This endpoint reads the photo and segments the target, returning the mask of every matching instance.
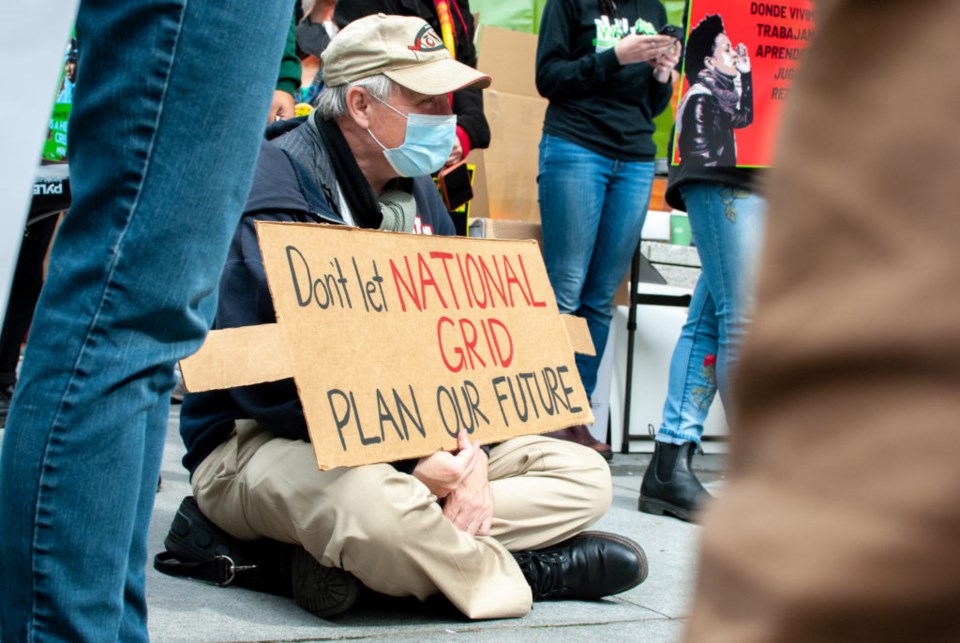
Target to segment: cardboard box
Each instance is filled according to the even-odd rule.
[[[535,240],[540,246],[542,243],[542,226],[538,223],[497,219],[473,219],[470,225],[469,236],[473,237],[493,239],[508,239],[523,240],[528,239]]]
[[[484,90],[484,109],[491,131],[491,143],[488,149],[471,153],[471,160],[477,164],[478,171],[472,217],[516,220],[536,223],[540,221],[537,190],[538,150],[547,101],[538,94],[535,85],[536,36],[483,24],[478,33],[478,69],[492,76],[493,82],[490,89]]]
[[[493,77],[492,87],[500,92],[532,97],[539,97],[535,84],[537,35],[516,31],[483,23],[477,32],[478,70]]]

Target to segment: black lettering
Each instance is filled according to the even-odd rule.
[[[502,376],[498,376],[491,381],[492,385],[494,389],[505,427],[510,427],[509,421],[505,412],[503,402],[508,399],[509,395],[503,394],[498,387],[506,381],[506,377]]]
[[[292,253],[296,253],[302,263],[303,267],[306,271],[306,278],[307,284],[311,284],[312,279],[309,266],[304,256],[296,247],[288,245],[286,248],[286,252],[293,282],[295,290],[295,295],[300,306],[304,307],[308,305],[312,298],[312,288],[308,286],[305,291],[309,294],[307,299],[303,298],[302,293],[297,276],[297,271],[293,259]]]
[[[513,382],[513,378],[509,378],[508,382],[510,393],[513,399],[514,407],[521,422],[526,422],[529,416],[529,411],[525,393],[518,379],[517,386],[517,391],[514,390]],[[523,406],[523,410],[521,411],[518,401],[517,392],[519,392],[522,399]]]
[[[529,372],[531,373],[520,373],[517,375],[518,379],[518,386],[519,388],[521,379],[526,389],[526,395],[528,395],[535,415],[538,419],[540,417],[540,413],[530,385],[530,380],[536,381],[535,373]]]
[[[468,434],[473,434],[475,430],[476,418],[471,411],[465,387],[461,386],[460,391],[462,396],[463,404],[460,397],[455,396],[455,405],[458,418],[458,422]]]
[[[575,390],[565,385],[563,381],[563,375],[570,370],[565,366],[559,366],[557,370],[561,386],[566,398],[566,406],[570,411],[572,413],[577,413],[582,411],[582,407],[573,407],[570,403],[569,396]]]
[[[409,434],[401,430],[397,423],[380,390],[378,388],[376,392],[380,429],[380,439],[385,440],[384,424],[388,422],[392,425],[394,430],[401,440],[409,440]],[[396,395],[395,390],[393,395]]]
[[[471,414],[475,417],[481,417],[486,425],[490,425],[490,421],[482,411],[479,406],[479,391],[473,382],[469,381],[464,381],[463,389],[465,398],[468,402],[471,408]]]
[[[370,312],[370,307],[369,302],[364,289],[362,285],[364,283],[360,273],[356,258],[351,259],[353,266],[357,281],[357,284],[361,285],[361,292],[364,305],[366,312]]]
[[[371,306],[378,312],[387,311],[387,303],[384,294],[383,286],[384,278],[380,275],[376,261],[372,261],[374,275],[368,283],[367,288],[368,296],[370,296]],[[373,303],[372,296],[373,292],[379,292],[380,304]]]
[[[408,386],[413,409],[412,413],[409,407],[404,403],[395,389],[393,391],[395,404],[397,408],[401,423],[405,434],[409,436],[409,431],[407,427],[408,418],[414,428],[420,433],[422,437],[426,437],[424,425],[416,396],[412,385]]]
[[[545,384],[553,401],[552,404],[559,412],[562,406],[564,410],[569,410],[569,405],[557,392],[559,384],[559,379],[555,370],[547,367],[542,370]]]
[[[751,2],[750,9],[751,15],[771,16],[772,17],[785,18],[787,15],[787,8],[785,5],[781,5],[769,3]]]
[[[437,390],[437,406],[445,430],[452,438],[457,438],[460,427],[459,419],[459,415],[456,409],[456,395],[445,387],[441,385]],[[457,423],[451,432],[450,424],[447,419],[447,414],[444,410],[444,400],[445,398]]]
[[[353,413],[356,419],[357,429],[361,442],[365,446],[372,444],[376,444],[382,441],[379,436],[375,436],[367,438],[364,434],[355,399],[353,392],[351,391],[349,395],[351,405],[353,409]]]
[[[551,416],[555,414],[556,406],[552,396],[548,394],[545,400],[543,390],[541,387],[539,378],[534,378],[534,383],[536,384],[537,392],[540,403],[547,415]]]
[[[342,448],[345,452],[347,448],[343,434],[343,429],[349,422],[351,411],[350,400],[344,392],[336,389],[328,390],[327,395],[333,417],[334,419]],[[345,402],[345,407],[342,412],[338,412],[335,397]]]

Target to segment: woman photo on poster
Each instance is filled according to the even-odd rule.
[[[734,130],[747,127],[753,122],[753,83],[747,46],[741,43],[735,49],[727,35],[720,14],[708,15],[691,30],[686,45],[684,71],[690,87],[678,109],[677,121],[679,154],[682,163],[721,167],[733,167],[737,165],[736,140]]]

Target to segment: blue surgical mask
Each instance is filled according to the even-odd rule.
[[[368,127],[367,131],[382,149],[387,160],[399,176],[409,177],[428,175],[440,169],[449,157],[456,139],[456,115],[443,116],[420,114],[405,114],[378,98],[377,100],[406,119],[406,131],[403,143],[398,148],[388,148],[381,143]]]

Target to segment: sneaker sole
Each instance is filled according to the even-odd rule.
[[[323,618],[329,618],[343,613],[353,606],[358,595],[359,583],[353,575],[339,568],[321,566],[303,547],[296,547],[291,554],[291,583],[293,598],[298,605],[317,616]]]

